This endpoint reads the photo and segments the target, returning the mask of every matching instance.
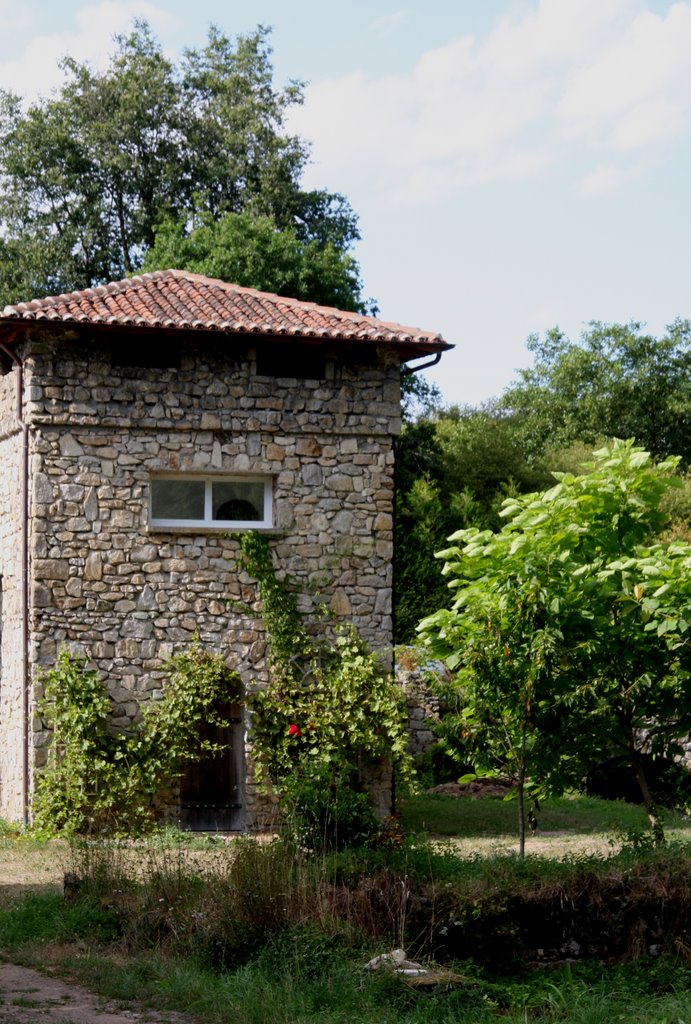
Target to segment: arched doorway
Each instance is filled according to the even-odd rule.
[[[218,708],[219,717],[228,724],[221,726],[214,723],[203,723],[201,730],[202,738],[223,747],[220,751],[188,766],[180,782],[180,823],[182,828],[194,831],[244,831],[246,821],[244,791],[245,772],[244,749],[244,724],[241,704],[225,701]]]

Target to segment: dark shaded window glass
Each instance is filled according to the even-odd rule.
[[[264,494],[265,488],[263,482],[239,481],[219,481],[212,484],[212,518],[217,521],[262,521],[264,517]]]
[[[151,507],[153,519],[160,520],[178,519],[183,520],[203,520],[205,512],[205,480],[175,479],[151,479]]]

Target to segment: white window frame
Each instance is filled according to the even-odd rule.
[[[168,528],[192,530],[216,530],[221,531],[249,529],[264,530],[273,528],[273,481],[270,476],[258,475],[216,475],[181,473],[153,473],[150,479],[148,524],[150,528]],[[153,480],[201,481],[205,484],[204,499],[204,519],[153,518]],[[224,482],[241,483],[259,483],[263,485],[263,520],[220,520],[212,518],[212,484]]]

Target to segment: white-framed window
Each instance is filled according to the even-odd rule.
[[[267,529],[273,525],[272,508],[272,482],[270,477],[210,476],[175,474],[161,474],[150,477],[149,525],[155,527],[171,527],[231,529]]]

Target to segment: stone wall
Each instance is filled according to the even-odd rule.
[[[326,603],[338,618],[353,622],[374,648],[390,650],[393,529],[393,437],[399,430],[399,368],[396,358],[376,353],[361,362],[344,362],[334,349],[327,361],[327,380],[319,381],[257,377],[252,346],[234,339],[189,340],[178,370],[121,368],[111,365],[110,345],[91,339],[36,333],[27,366],[33,497],[31,513],[32,665],[51,664],[61,643],[83,649],[107,680],[118,721],[124,728],[136,717],[140,701],[161,693],[163,660],[199,635],[204,643],[223,652],[248,687],[263,684],[266,670],[262,621],[239,605],[256,609],[256,584],[238,570],[239,541],[219,531],[152,528],[147,521],[151,473],[266,474],[272,478],[274,491],[273,549],[278,568],[295,579],[306,612],[318,601]],[[250,821],[260,813],[252,786],[247,789]],[[46,737],[39,724],[34,743],[40,765]]]
[[[441,720],[441,705],[439,696],[435,691],[434,682],[448,681],[449,673],[441,661],[420,661],[420,653],[413,648],[399,649],[395,673],[396,680],[405,693],[408,713],[409,752],[415,757],[427,753],[438,741],[434,730]]]
[[[22,476],[21,471],[22,437],[16,418],[16,373],[12,372],[0,377],[0,817],[19,818],[22,814],[23,737],[22,698],[23,677],[22,648],[23,641],[21,607],[21,508]]]

